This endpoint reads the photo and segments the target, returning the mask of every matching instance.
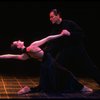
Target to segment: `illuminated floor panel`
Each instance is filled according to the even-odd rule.
[[[91,79],[81,78],[79,78],[79,80],[82,84],[86,85],[91,88],[95,90],[95,92],[91,94],[88,95],[80,93],[70,93],[54,94],[38,93],[31,93],[23,95],[18,95],[17,92],[22,88],[27,85],[27,86],[34,87],[38,85],[39,78],[38,77],[26,76],[20,76],[12,75],[14,76],[10,75],[12,76],[8,75],[0,75],[0,99],[26,99],[41,98],[64,98],[68,99],[75,98],[82,98],[86,99],[89,98],[87,99],[94,98],[100,98],[100,87],[98,87],[96,83]]]

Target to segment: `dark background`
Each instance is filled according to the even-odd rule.
[[[61,0],[57,1],[50,1],[47,0],[43,1],[0,1],[0,54],[10,53],[14,53],[15,52],[10,49],[10,45],[12,41],[20,39],[25,41],[25,45],[28,46],[31,42],[41,38],[47,36],[49,31],[50,31],[50,26],[51,24],[49,20],[49,12],[52,8],[56,8],[60,10],[62,12],[63,18],[65,18],[73,20],[80,25],[83,29],[86,35],[85,45],[88,52],[88,53],[95,64],[100,68],[99,58],[100,56],[100,48],[99,50],[100,43],[99,33],[100,35],[100,24],[99,26],[100,20],[100,15],[99,17],[100,9],[100,2],[98,1],[65,1]],[[5,73],[18,74],[29,74],[38,75],[39,71],[39,65],[40,63],[35,60],[34,59],[25,61],[11,60],[12,59],[6,60],[1,60],[0,58],[0,73],[7,74]],[[78,68],[77,71],[75,70],[76,74],[78,72],[79,74],[82,73],[78,71],[81,69],[82,68]]]

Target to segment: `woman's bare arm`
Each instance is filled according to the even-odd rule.
[[[15,59],[22,60],[26,60],[30,58],[26,55],[28,54],[23,54],[25,53],[18,55],[20,54],[8,54],[0,55],[0,59]]]
[[[40,46],[44,44],[49,41],[53,40],[65,35],[68,36],[69,36],[69,32],[68,31],[66,32],[62,31],[64,32],[61,32],[61,34],[53,35],[47,36],[47,37],[40,40],[36,41],[32,43],[32,46]]]

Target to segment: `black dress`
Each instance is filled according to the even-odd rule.
[[[42,92],[56,93],[61,92],[59,93],[66,92],[73,92],[80,91],[83,87],[84,86],[80,83],[79,82],[72,73],[65,68],[58,64],[52,57],[49,53],[45,52],[44,55],[43,62],[41,64],[40,76],[40,80],[39,84]]]

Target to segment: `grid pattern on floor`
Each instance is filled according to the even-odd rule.
[[[68,99],[75,98],[87,98],[85,99],[90,98],[88,99],[93,98],[100,98],[100,90],[97,95],[97,93],[95,93],[91,95],[86,95],[79,93],[70,93],[54,94],[38,93],[33,93],[33,94],[31,93],[22,95],[18,95],[17,92],[25,86],[28,85],[26,86],[34,87],[38,85],[39,78],[38,77],[26,76],[19,76],[13,75],[15,76],[9,75],[11,76],[7,75],[0,75],[0,99],[26,99],[41,98],[47,98],[45,99],[52,98],[64,98]],[[96,83],[92,80],[88,79],[81,79],[83,78],[79,79],[79,80],[81,83],[86,85],[96,90],[96,89],[100,89],[100,87],[98,88]]]
[[[7,98],[7,99],[14,98],[30,98],[26,95],[22,96],[17,95],[17,92],[22,88],[27,85],[28,86],[33,87],[37,85],[38,85],[38,78],[34,78],[30,77],[26,76],[28,77],[24,76],[14,76],[0,75],[0,99]]]

